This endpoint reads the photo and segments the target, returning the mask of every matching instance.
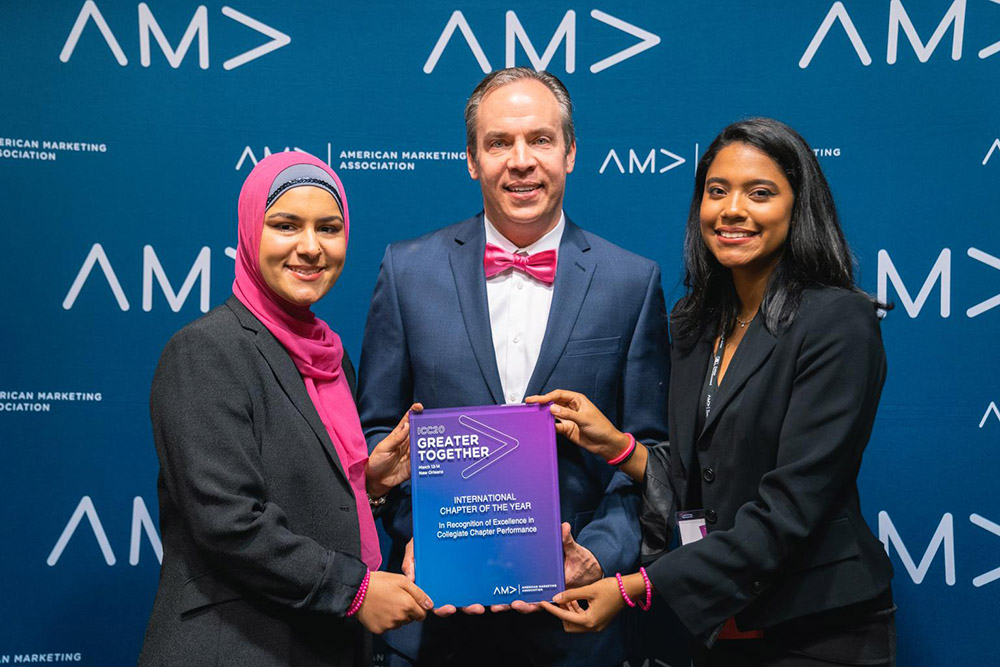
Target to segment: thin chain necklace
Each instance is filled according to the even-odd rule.
[[[745,321],[741,319],[737,316],[734,316],[741,329],[746,327],[753,321],[757,314],[759,310],[752,315],[749,319]]]

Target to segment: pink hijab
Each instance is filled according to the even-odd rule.
[[[291,304],[277,295],[267,286],[259,267],[259,251],[267,202],[273,186],[285,170],[296,165],[310,165],[320,168],[329,177],[325,185],[313,185],[300,179],[290,182],[291,187],[311,186],[336,191],[342,204],[346,240],[349,234],[349,217],[346,197],[340,179],[326,164],[311,155],[299,152],[282,152],[267,157],[260,161],[248,176],[241,190],[238,207],[238,243],[233,290],[235,295],[261,322],[285,348],[302,376],[306,389],[328,433],[354,492],[359,523],[362,559],[371,570],[377,569],[381,561],[378,538],[366,493],[365,471],[368,453],[356,406],[341,368],[343,349],[340,338],[325,322],[314,315],[308,307]]]

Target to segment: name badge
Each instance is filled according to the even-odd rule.
[[[703,509],[676,512],[676,518],[681,545],[686,545],[700,540],[707,536],[707,529]]]

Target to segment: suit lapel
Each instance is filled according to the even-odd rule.
[[[560,358],[574,328],[576,321],[592,280],[597,262],[589,254],[590,246],[580,228],[567,219],[559,249],[557,270],[553,290],[553,295],[544,337],[536,364],[526,389],[526,395],[538,394],[548,380]]]
[[[234,296],[226,302],[244,327],[256,333],[254,340],[258,349],[272,370],[279,384],[290,400],[316,434],[333,465],[345,483],[349,482],[329,435],[308,393],[301,375],[286,350],[254,315]]]
[[[495,402],[499,404],[505,403],[495,355],[488,306],[483,260],[485,248],[485,231],[483,218],[481,214],[462,227],[455,240],[456,244],[449,256],[461,312],[473,351],[485,381]]]
[[[717,399],[699,437],[706,432],[751,377],[768,358],[776,343],[776,339],[762,326],[760,318],[756,318],[750,326],[723,378]]]
[[[697,429],[698,410],[704,411],[701,393],[710,353],[711,343],[699,335],[695,340],[675,341],[673,346],[675,351],[671,366],[670,401],[676,407],[669,415],[672,428],[678,443],[678,454],[686,472],[690,467],[698,434]],[[692,390],[695,386],[699,390]]]

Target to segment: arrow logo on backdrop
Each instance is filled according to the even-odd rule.
[[[271,41],[230,59],[226,60],[223,64],[224,70],[230,70],[245,64],[251,61],[285,46],[291,42],[290,36],[248,16],[228,6],[224,6],[221,10],[224,15],[271,38]]]
[[[591,12],[592,18],[639,38],[640,42],[613,55],[599,61],[590,66],[590,72],[596,73],[606,69],[651,48],[659,44],[661,40],[659,36],[594,8]]]
[[[1000,408],[998,408],[996,402],[991,402],[988,407],[983,416],[979,424],[979,428],[982,429],[986,423],[991,414],[995,415],[999,423],[1000,421]]]
[[[173,69],[179,68],[197,34],[198,39],[199,64],[202,69],[209,69],[209,57],[208,16],[204,5],[197,9],[176,49],[171,47],[147,3],[139,3],[139,36],[142,66],[150,67],[150,38],[152,34]],[[94,0],[85,1],[59,55],[59,60],[65,63],[69,61],[88,22],[92,20],[120,66],[128,66],[129,60]],[[231,70],[287,45],[291,42],[290,36],[240,12],[225,5],[221,10],[223,15],[268,37],[270,41],[227,60],[223,64],[224,70]]]
[[[972,318],[1000,305],[1000,293],[971,307],[967,311],[967,316]],[[967,251],[968,256],[978,261],[994,268],[1000,270],[1000,258],[996,257],[976,248],[969,248]]]
[[[686,162],[685,158],[665,149],[661,148],[658,150],[675,161],[659,169],[659,173],[663,173],[675,168]]]
[[[999,525],[975,513],[970,516],[970,521],[975,525],[999,537],[1000,537],[1000,525]],[[1000,568],[995,568],[974,578],[972,582],[975,587],[981,587],[1000,579]]]
[[[982,162],[982,165],[985,166],[993,155],[994,151],[1000,148],[1000,138],[994,139],[994,141]]]
[[[536,70],[546,69],[561,40],[565,40],[567,73],[573,73],[575,68],[576,46],[576,14],[574,10],[567,11],[543,54],[539,57],[516,13],[510,9],[506,14],[506,42],[507,46],[505,63],[507,67],[515,65],[515,41],[520,40]],[[640,42],[590,65],[590,72],[596,73],[607,69],[659,44],[662,38],[655,34],[595,8],[589,13],[593,19],[638,38]],[[481,45],[461,10],[456,10],[451,15],[423,67],[424,73],[431,74],[456,31],[460,32],[483,72],[488,73],[492,67]]]

